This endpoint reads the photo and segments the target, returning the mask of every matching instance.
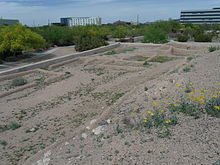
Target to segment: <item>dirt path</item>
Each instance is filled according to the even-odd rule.
[[[71,63],[53,69],[52,72],[66,73],[66,78],[61,79],[57,82],[46,84],[41,80],[38,87],[28,89],[1,99],[0,103],[1,123],[1,142],[5,141],[8,144],[1,146],[0,158],[3,164],[22,164],[28,159],[27,164],[37,162],[41,164],[44,162],[52,164],[118,164],[122,157],[124,164],[155,164],[155,161],[160,157],[160,163],[165,163],[169,161],[162,157],[165,148],[173,149],[174,145],[166,145],[164,143],[168,140],[154,139],[154,144],[150,139],[150,148],[141,151],[140,141],[146,136],[137,132],[125,133],[126,139],[115,136],[110,136],[111,132],[114,132],[115,122],[108,124],[101,125],[105,130],[105,134],[101,138],[91,133],[86,127],[91,127],[100,126],[100,123],[90,124],[95,119],[100,122],[109,118],[113,121],[117,117],[123,118],[124,115],[135,109],[143,110],[148,105],[143,102],[146,98],[145,87],[151,89],[148,94],[149,98],[146,100],[157,99],[160,97],[168,95],[172,97],[173,83],[181,80],[185,80],[183,69],[190,66],[192,71],[197,63],[196,59],[207,51],[208,45],[203,45],[185,46],[174,42],[166,45],[151,46],[147,45],[139,45],[125,44],[118,48],[114,51],[100,54],[89,57],[81,58]],[[165,145],[154,152],[157,153],[148,161],[143,158],[146,153],[150,154],[151,148],[158,147],[161,143]],[[127,144],[124,146],[122,141],[126,141],[130,144],[137,135],[137,144],[127,150]],[[190,127],[195,123],[193,122],[186,126],[180,125],[184,130],[179,133],[184,135],[185,127]],[[104,143],[103,137],[106,136],[109,141],[108,134],[112,142]],[[219,58],[218,56],[213,56],[213,61],[207,60],[211,63],[215,63]],[[213,124],[220,120],[208,120],[208,124]],[[145,140],[155,137],[151,133]],[[180,161],[184,163],[192,159],[188,158]],[[178,156],[170,162],[174,163],[180,157]],[[171,140],[171,144],[177,143],[175,138]],[[216,130],[216,127],[210,127],[210,131]],[[213,72],[208,76],[213,79]],[[179,137],[177,130],[174,137]],[[32,75],[32,79],[36,79],[36,75]],[[43,153],[38,152],[46,148]],[[202,69],[196,70],[199,74]],[[216,158],[216,155],[207,160]],[[172,152],[168,157],[174,156]],[[5,88],[4,83],[2,83],[2,88]],[[213,81],[219,81],[216,77]],[[12,126],[11,122],[17,123]],[[51,144],[55,144],[53,146],[48,148]],[[180,152],[185,154],[186,150]],[[129,154],[133,155],[131,160]],[[220,72],[216,70],[216,75]],[[138,156],[134,157],[135,152]],[[203,121],[199,120],[197,124]],[[3,126],[7,123],[7,127]]]

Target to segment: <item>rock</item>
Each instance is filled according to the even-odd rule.
[[[69,142],[65,142],[65,146],[70,144],[69,143]]]
[[[87,138],[87,134],[86,133],[82,133],[82,138],[86,139]]]
[[[109,119],[105,121],[109,124],[111,123],[111,120]]]
[[[97,120],[95,119],[91,120],[90,123],[91,125],[95,123]]]
[[[98,127],[92,130],[92,131],[95,135],[99,135],[100,134],[104,131],[104,127],[102,126],[98,126]]]
[[[44,158],[41,160],[37,161],[37,165],[49,165],[50,159],[51,151],[49,151],[44,154]]]

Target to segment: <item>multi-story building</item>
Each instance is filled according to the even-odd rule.
[[[77,26],[82,25],[80,26],[93,25],[101,25],[101,18],[97,17],[98,18],[88,17],[69,17],[67,18],[61,18],[61,24],[69,26]]]
[[[197,10],[185,10],[181,11],[180,22],[186,24],[186,23],[199,24],[220,24],[220,8],[215,8],[211,9]]]
[[[0,18],[0,25],[14,25],[19,24],[19,20],[5,19]]]

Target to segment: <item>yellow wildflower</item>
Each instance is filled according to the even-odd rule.
[[[194,89],[194,92],[198,92],[198,90],[196,89]]]
[[[212,98],[217,98],[217,96],[215,95],[211,95]]]
[[[147,113],[151,114],[150,113],[152,112],[147,110]]]
[[[193,85],[193,83],[188,83],[191,85]]]
[[[203,104],[206,102],[203,100],[201,100],[200,103]]]
[[[143,118],[146,120],[149,118],[145,117]]]
[[[220,92],[218,92],[216,93],[220,95]]]
[[[176,86],[178,87],[182,87],[180,86],[182,85],[177,83]]]
[[[202,92],[199,94],[203,95],[206,94]]]
[[[192,92],[188,95],[194,95],[196,93]]]
[[[116,122],[117,121],[121,119],[118,117],[115,118]]]
[[[155,100],[153,103],[154,106],[158,106],[158,104]]]
[[[166,123],[171,123],[171,121],[169,120],[167,120]]]
[[[178,106],[176,105],[178,104],[173,104],[174,107]]]
[[[166,128],[165,124],[163,127]]]
[[[161,112],[165,112],[165,110],[161,110]]]
[[[215,109],[220,110],[220,106],[214,106]]]
[[[149,114],[152,116],[155,114],[153,113]]]
[[[131,112],[131,116],[134,116],[132,117],[136,116],[136,112]]]
[[[208,91],[206,89],[202,89],[203,93],[204,92]]]
[[[217,85],[220,85],[220,82],[218,82]]]

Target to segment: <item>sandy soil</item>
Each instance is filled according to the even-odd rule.
[[[46,83],[42,80],[37,87],[28,89],[0,99],[0,125],[1,131],[0,160],[2,165],[15,164],[51,164],[55,165],[68,164],[149,164],[210,164],[219,161],[220,147],[219,149],[220,119],[204,115],[198,119],[178,113],[178,124],[170,128],[172,134],[167,138],[160,138],[157,134],[157,130],[153,129],[151,133],[138,130],[128,129],[126,125],[135,125],[137,120],[134,116],[144,116],[146,109],[156,109],[152,103],[156,102],[162,107],[168,103],[178,103],[181,93],[175,84],[180,84],[185,87],[188,83],[193,84],[193,88],[199,91],[205,88],[215,92],[220,89],[217,84],[220,80],[220,60],[219,51],[208,53],[207,48],[210,44],[201,44],[197,43],[183,44],[174,42],[162,45],[136,44],[124,44],[115,50],[115,53],[104,53],[78,59],[73,62],[51,70],[52,72],[65,73],[69,75],[52,83]],[[152,62],[158,55],[170,59],[165,62]],[[40,77],[35,75],[26,78],[34,81]],[[1,82],[3,86],[12,80],[6,80]],[[129,117],[129,123],[125,122]],[[190,69],[184,71],[186,67]]]

